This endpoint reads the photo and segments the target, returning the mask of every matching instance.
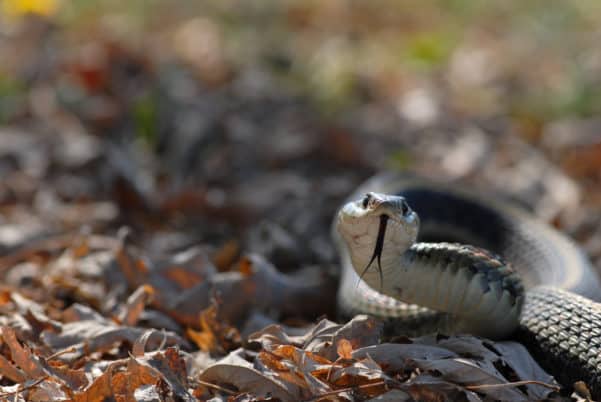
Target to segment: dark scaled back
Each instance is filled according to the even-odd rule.
[[[446,224],[450,227],[462,227],[466,233],[478,233],[477,238],[461,238],[461,234],[457,232],[451,233],[432,232],[427,230],[427,225],[423,225],[425,230],[421,231],[417,241],[437,242],[442,241],[464,243],[468,243],[502,254],[509,241],[507,234],[509,226],[505,218],[496,211],[477,202],[446,192],[439,192],[429,188],[412,187],[398,194],[405,197],[410,206],[417,212],[422,223],[435,222],[439,225]]]

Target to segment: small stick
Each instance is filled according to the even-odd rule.
[[[207,382],[200,380],[195,380],[200,384],[209,388],[212,388],[230,395],[235,395],[238,393],[237,392],[227,389],[218,385]]]
[[[18,389],[14,391],[6,393],[1,393],[0,396],[2,398],[16,395],[26,390],[34,387],[49,378],[48,376],[45,376],[38,379],[32,383],[20,389]]]
[[[64,354],[76,352],[76,348],[74,347],[70,347],[70,348],[59,351],[47,357],[46,358],[47,361],[54,359]]]
[[[533,380],[526,380],[520,381],[506,383],[494,384],[469,385],[465,386],[466,389],[473,391],[484,389],[498,388],[509,387],[513,387],[532,384],[546,387],[555,391],[559,391],[560,387],[550,384],[539,381]]]

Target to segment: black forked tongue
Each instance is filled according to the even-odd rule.
[[[383,283],[383,274],[381,266],[381,255],[383,250],[384,240],[386,230],[387,222],[389,218],[388,215],[382,214],[384,215],[380,215],[380,223],[377,237],[376,242],[372,256],[369,262],[362,272],[360,278],[362,279],[365,274],[373,262],[377,259],[379,276],[380,278],[380,290],[382,289]]]

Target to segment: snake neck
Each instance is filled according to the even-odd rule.
[[[396,250],[384,247],[381,252],[379,257],[373,257],[375,246],[375,241],[372,243],[367,243],[354,246],[349,249],[350,256],[352,264],[355,270],[368,284],[370,283],[366,278],[372,279],[380,281],[380,271],[385,279],[394,269],[400,263],[402,254]],[[371,286],[375,289],[379,289],[380,283],[375,286]]]
[[[508,264],[496,256],[484,250],[470,246],[446,243],[416,243],[403,253],[394,255],[391,251],[381,262],[383,280],[380,284],[380,275],[377,269],[370,268],[363,276],[363,280],[371,287],[398,300],[452,314],[456,319],[452,332],[464,332],[497,339],[507,336],[517,328],[524,297],[524,291],[521,281]],[[363,261],[353,261],[354,268],[360,275]]]

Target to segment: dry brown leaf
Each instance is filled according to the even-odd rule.
[[[139,358],[132,357],[111,362],[105,360],[88,367],[88,374],[95,377],[94,382],[84,390],[77,394],[79,400],[105,400],[100,398],[109,397],[113,392],[118,401],[120,397],[130,401],[136,389],[149,385],[156,385],[160,393],[186,401],[193,401],[187,390],[187,375],[185,363],[176,348],[169,348],[164,351],[146,353],[145,355]]]
[[[161,378],[161,374],[151,368],[140,365],[135,359],[131,358],[127,362],[125,366],[120,362],[109,366],[107,370],[99,377],[84,391],[74,395],[74,401],[77,402],[99,401],[111,399],[135,402],[134,393],[136,389],[143,385],[150,385],[154,384]],[[123,369],[120,371],[115,371],[119,368]]]
[[[132,326],[136,324],[145,308],[151,302],[155,292],[152,286],[148,285],[142,285],[135,290],[128,298],[123,310],[119,316],[119,320],[125,325]]]
[[[11,353],[11,357],[15,364],[19,367],[31,378],[39,378],[44,376],[45,374],[43,367],[39,362],[39,358],[31,353],[28,349],[23,347],[19,342],[13,329],[9,327],[2,327],[2,338],[10,349]]]
[[[0,355],[0,375],[7,378],[12,381],[19,383],[24,382],[27,378],[26,373],[14,365],[2,355]]]
[[[90,380],[83,369],[75,369],[61,363],[53,361],[43,361],[46,372],[50,374],[53,379],[58,380],[65,385],[72,391],[78,391],[89,385]]]
[[[238,242],[234,239],[228,241],[220,248],[215,252],[212,258],[214,264],[220,272],[227,271],[233,265],[240,254],[240,246]]]
[[[253,333],[248,336],[248,342],[256,342],[260,344],[262,348],[271,351],[280,345],[290,345],[301,346],[302,342],[296,342],[292,337],[288,336],[281,326],[276,324],[272,324],[267,326],[259,331]]]
[[[214,304],[203,310],[200,315],[200,323],[201,331],[196,331],[189,328],[186,332],[187,334],[201,350],[209,352],[218,352],[222,354],[227,350],[231,350],[241,343],[241,339],[239,333],[235,328],[230,326],[222,320],[218,320],[218,307]]]
[[[116,252],[116,259],[119,267],[126,278],[130,287],[134,288],[143,284],[144,278],[146,278],[149,272],[149,269],[144,261],[138,258],[133,257],[123,244]]]
[[[247,256],[243,256],[239,261],[238,266],[238,271],[243,274],[241,275],[248,276],[249,276],[253,274],[253,263],[251,259]]]
[[[320,323],[314,329],[311,336],[307,341],[306,349],[314,352],[331,360],[335,360],[338,356],[337,349],[337,342],[341,339],[347,339],[351,344],[353,349],[357,349],[378,343],[382,333],[382,325],[377,319],[364,315],[358,315],[343,326],[332,326],[327,323]]]
[[[188,386],[188,375],[186,362],[178,348],[171,347],[163,351],[148,354],[142,359],[136,360],[141,364],[148,365],[161,373],[163,381],[168,385],[170,390],[177,396],[185,400],[189,399]]]
[[[198,273],[189,271],[186,267],[176,266],[172,266],[161,270],[160,273],[161,276],[166,279],[177,285],[180,289],[187,289],[191,288],[204,281],[205,277]]]
[[[437,337],[432,335],[428,335],[415,340],[419,342],[440,346],[453,351],[459,355],[470,359],[475,362],[489,375],[499,378],[504,382],[513,381],[533,381],[551,385],[548,387],[534,384],[527,384],[523,386],[526,390],[529,399],[545,399],[553,391],[552,387],[557,385],[553,378],[540,367],[528,352],[525,347],[515,342],[492,342],[481,338],[470,336]],[[490,391],[496,396],[500,395],[504,390],[496,388]],[[463,380],[471,385],[476,385],[476,382],[470,382],[470,377],[466,376]],[[504,372],[500,373],[496,367],[504,367]],[[475,381],[479,377],[474,375],[471,381]]]
[[[260,352],[256,359],[257,367],[264,373],[271,371],[270,376],[276,376],[279,380],[297,385],[300,388],[306,388],[307,386],[305,379],[298,367],[285,359],[281,359],[277,355],[266,352]]]
[[[350,342],[347,340],[343,338],[338,341],[337,346],[337,352],[339,357],[343,359],[351,359],[352,357],[353,348]]]
[[[64,385],[56,381],[51,378],[49,378],[33,386],[28,390],[27,395],[27,401],[67,401],[71,400],[71,396],[65,392]]]
[[[432,373],[440,373],[441,378],[451,383],[466,385],[497,384],[501,384],[509,382],[496,369],[491,363],[483,363],[461,358],[454,358],[452,359],[426,360],[417,359],[413,360],[420,369]],[[499,387],[490,389],[486,388],[479,391],[498,400],[524,401],[532,400],[517,387],[513,388],[509,387]]]
[[[41,340],[49,347],[53,350],[60,350],[73,347],[75,352],[69,354],[70,358],[80,357],[95,352],[104,351],[108,351],[117,345],[127,342],[132,345],[148,330],[136,327],[118,326],[108,321],[87,320],[68,323],[63,326],[59,334],[45,330],[41,335]],[[169,331],[165,331],[162,333],[158,333],[149,340],[151,348],[155,348],[163,342],[168,346],[179,345],[185,348],[188,347],[188,342],[181,338],[176,334]]]
[[[368,346],[354,351],[352,357],[356,359],[362,359],[368,356],[372,358],[388,371],[401,371],[411,367],[408,363],[408,359],[422,359],[426,360],[459,357],[456,353],[447,349],[430,345],[424,345],[415,343],[407,344],[401,344],[383,343],[376,345]]]
[[[12,292],[8,290],[1,290],[0,293],[0,307],[1,307],[8,303],[12,301],[12,296],[11,298]]]
[[[248,392],[258,397],[263,398],[270,395],[283,401],[299,401],[302,397],[301,389],[297,386],[266,375],[253,368],[253,365],[241,357],[245,353],[240,349],[232,352],[227,356],[205,370],[204,370],[199,379],[206,382],[216,384],[230,384],[234,386],[241,392]]]

